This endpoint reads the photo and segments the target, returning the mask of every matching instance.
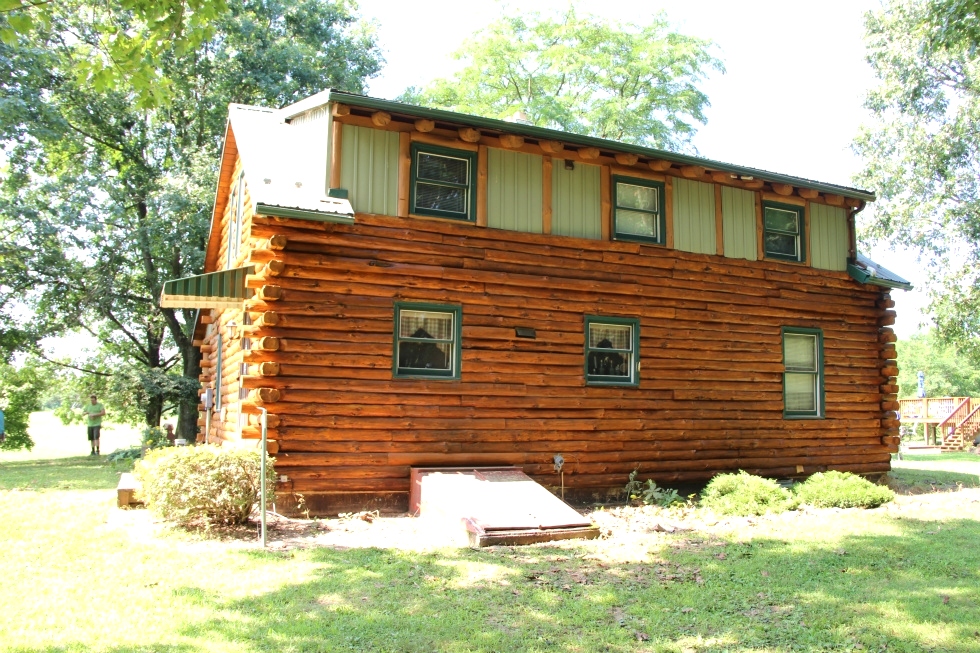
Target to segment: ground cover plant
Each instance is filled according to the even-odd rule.
[[[76,466],[75,458],[15,460],[0,454],[0,513],[6,517],[1,533],[0,650],[15,653],[163,651],[169,653],[228,653],[328,651],[515,651],[700,653],[730,651],[980,652],[976,607],[980,602],[980,570],[969,550],[980,538],[980,489],[905,496],[874,510],[810,510],[722,520],[710,527],[667,533],[638,527],[626,518],[642,511],[668,519],[674,514],[651,506],[601,511],[620,524],[600,540],[490,549],[398,550],[398,539],[375,535],[376,547],[314,546],[315,538],[284,539],[283,531],[272,530],[273,549],[260,550],[251,532],[247,538],[216,540],[160,527],[143,511],[114,508],[115,471],[102,459]],[[343,538],[346,528],[368,536],[386,520],[303,522],[306,529]],[[18,481],[7,481],[14,462]]]
[[[877,485],[862,477],[853,474],[836,471],[829,471],[812,475],[802,483],[794,486],[794,494],[801,503],[817,507],[858,508],[874,508],[894,499],[894,492],[886,487]]]
[[[793,508],[797,505],[791,493],[773,480],[756,476],[741,471],[737,474],[720,474],[711,479],[701,494],[701,505],[723,515],[762,515],[770,512],[777,513]]]

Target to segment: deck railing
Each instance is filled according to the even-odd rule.
[[[961,397],[942,397],[938,398],[912,398],[899,400],[901,419],[908,421],[918,421],[939,422],[947,418],[964,400],[969,401],[969,398]],[[976,401],[980,405],[980,400]]]
[[[938,424],[936,428],[937,432],[941,433],[944,441],[954,434],[958,426],[964,422],[971,414],[971,398],[965,398],[957,405],[949,415]]]

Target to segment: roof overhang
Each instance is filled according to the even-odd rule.
[[[165,282],[160,300],[160,308],[199,309],[213,309],[240,308],[244,300],[250,297],[255,292],[246,287],[246,277],[254,272],[254,265],[172,280]]]
[[[912,290],[913,286],[910,282],[873,261],[862,254],[858,254],[856,262],[847,264],[847,271],[850,276],[860,283],[888,288],[907,290]]]

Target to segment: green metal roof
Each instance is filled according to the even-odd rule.
[[[161,308],[211,308],[215,309],[240,308],[244,300],[252,296],[254,291],[246,287],[246,276],[254,273],[254,265],[172,280],[165,282],[160,301]]]
[[[695,165],[742,176],[763,179],[770,182],[783,183],[866,201],[873,201],[877,198],[873,192],[765,171],[657,149],[518,123],[423,107],[331,89],[327,94],[328,100],[352,106],[377,110],[498,131],[517,134],[536,139],[555,140],[577,146],[602,148],[618,152],[634,153],[641,156],[666,160],[683,165]],[[304,105],[296,107],[297,111],[285,116],[286,121],[310,109]]]
[[[858,253],[856,262],[848,264],[847,271],[850,276],[861,283],[905,290],[910,290],[914,287],[910,282],[873,261],[862,254]]]

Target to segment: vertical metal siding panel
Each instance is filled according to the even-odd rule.
[[[674,182],[674,247],[679,250],[699,253],[712,254],[716,252],[715,211],[714,188],[713,184],[676,178]]]
[[[844,209],[811,203],[810,207],[811,229],[810,237],[811,241],[812,266],[816,268],[838,271],[846,271],[847,241],[846,216]]]
[[[536,155],[490,148],[488,152],[488,205],[487,209],[488,227],[534,233],[542,233],[542,157]]]
[[[724,246],[724,256],[731,258],[740,258],[750,260],[757,260],[757,246],[756,239],[757,235],[754,196],[753,192],[735,188],[722,186],[722,203]]]
[[[599,166],[576,162],[574,170],[565,170],[563,159],[555,158],[552,170],[552,234],[594,239],[600,239],[602,231],[600,189],[601,178]]]
[[[341,156],[341,184],[348,192],[355,211],[387,215],[397,215],[397,205],[398,133],[348,125],[343,125],[343,146]]]

